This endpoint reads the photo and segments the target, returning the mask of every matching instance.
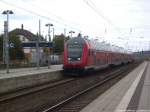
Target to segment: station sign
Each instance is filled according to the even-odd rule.
[[[39,42],[39,47],[44,47],[53,48],[53,43],[51,42]],[[36,47],[37,45],[37,43],[35,42],[24,42],[26,43],[22,43],[22,47]]]
[[[9,46],[10,48],[14,48],[14,43],[10,43]]]

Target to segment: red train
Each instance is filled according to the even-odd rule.
[[[130,62],[133,60],[132,54],[124,50],[123,48],[104,43],[102,42],[100,43],[96,41],[92,41],[81,37],[74,37],[66,42],[64,49],[64,63],[63,67],[64,71],[71,72],[79,72],[87,70],[92,70],[101,69],[109,66],[110,65],[117,65]]]

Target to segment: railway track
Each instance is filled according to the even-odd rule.
[[[76,79],[72,78],[68,78],[70,79],[62,79],[58,81],[54,81],[53,83],[51,82],[52,83],[43,84],[38,86],[22,89],[17,91],[4,94],[0,96],[0,102],[2,102],[6,101],[11,100],[18,97],[22,97],[26,95],[35,93],[39,91],[41,91],[48,88],[56,87],[58,85],[67,83]]]
[[[107,89],[112,86],[112,84],[116,83],[119,80],[132,70],[133,68],[137,66],[138,65],[131,66],[131,65],[128,67],[122,68],[112,73],[110,73],[109,77],[106,77],[101,81],[91,86],[84,90],[77,93],[70,97],[69,97],[66,99],[60,102],[55,105],[51,106],[51,107],[44,110],[41,112],[77,112],[79,111],[88,104],[92,101],[98,96],[102,93]],[[105,84],[107,85],[104,85]]]
[[[103,83],[102,82],[102,81],[107,82],[103,80],[109,77],[109,76],[113,74],[117,74],[117,72],[121,72],[122,71],[121,69],[125,69],[124,65],[123,67],[122,65],[118,71],[118,67],[110,68],[103,70],[99,73],[91,74],[79,77],[70,77],[65,78],[62,80],[52,83],[37,87],[38,88],[33,88],[19,92],[16,94],[0,96],[0,111],[3,112],[45,112],[54,111],[63,106],[65,105],[63,104],[71,104],[67,102],[72,102],[73,100],[86,93],[86,91],[92,91],[90,90],[95,87],[90,87],[91,89],[86,89],[90,86],[93,85],[97,82]],[[85,92],[85,93],[83,92],[84,90]],[[130,66],[132,65],[127,65]]]

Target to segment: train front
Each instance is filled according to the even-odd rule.
[[[86,42],[83,38],[79,37],[75,37],[71,39],[66,42],[64,49],[64,63],[63,68],[65,72],[80,72],[84,71],[85,65],[86,67],[87,51],[88,47]]]

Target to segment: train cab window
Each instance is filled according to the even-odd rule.
[[[68,46],[68,58],[75,59],[73,60],[80,58],[81,58],[82,54],[82,52],[83,46],[78,44],[71,44],[69,45]]]

